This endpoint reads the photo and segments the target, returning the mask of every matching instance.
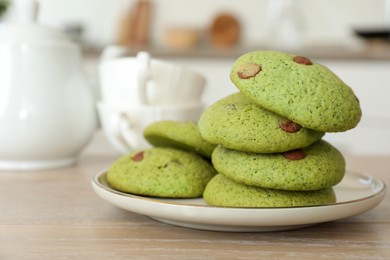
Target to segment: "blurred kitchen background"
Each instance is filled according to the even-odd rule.
[[[38,18],[39,22],[60,29],[81,45],[84,52],[85,68],[90,78],[91,84],[99,100],[98,65],[105,47],[115,45],[126,46],[126,55],[133,56],[140,50],[147,50],[155,57],[179,63],[197,70],[206,76],[208,83],[203,99],[207,105],[231,93],[237,91],[229,79],[230,66],[238,56],[248,51],[262,49],[275,49],[288,51],[307,56],[325,65],[331,69],[353,88],[360,100],[364,114],[362,121],[358,128],[347,132],[335,135],[335,141],[344,152],[356,154],[390,154],[390,61],[390,0],[222,0],[44,0],[40,0],[41,8]],[[12,7],[1,16],[3,23],[12,20]],[[331,133],[328,138],[334,138]]]
[[[334,46],[351,44],[355,45],[357,40],[353,30],[358,27],[375,26],[381,25],[387,20],[386,5],[386,0],[247,0],[234,1],[218,0],[159,0],[141,1],[146,7],[134,0],[40,0],[41,6],[39,20],[43,23],[67,30],[71,33],[78,34],[83,43],[92,47],[101,47],[117,42],[121,37],[123,42],[127,42],[123,38],[125,34],[131,34],[130,29],[136,30],[137,26],[133,24],[138,18],[138,22],[148,23],[149,25],[138,25],[148,37],[147,45],[155,47],[170,47],[166,37],[175,29],[188,30],[188,38],[192,31],[200,30],[197,41],[204,47],[208,47],[211,27],[216,18],[223,13],[230,14],[239,21],[239,39],[238,43],[242,48],[260,46],[270,42],[270,36],[275,37],[283,33],[298,33],[294,37],[299,36],[300,44],[305,45],[330,45]],[[225,26],[229,26],[229,20],[227,20]]]

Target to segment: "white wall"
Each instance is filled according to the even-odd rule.
[[[236,14],[241,20],[243,31],[242,40],[248,45],[260,44],[264,41],[267,28],[266,20],[267,0],[171,0],[152,0],[154,8],[152,26],[152,37],[155,44],[160,45],[163,31],[167,27],[175,24],[195,26],[205,28],[209,25],[216,14],[222,11],[227,11]],[[335,39],[348,41],[351,37],[351,28],[358,25],[379,24],[383,21],[383,14],[384,0],[293,0],[294,3],[298,4],[302,14],[301,17],[304,21],[307,38],[310,42],[334,42]],[[136,0],[38,0],[41,4],[40,21],[58,27],[68,23],[80,22],[86,27],[86,36],[87,41],[102,46],[112,43],[116,39],[118,19]],[[277,0],[268,0],[272,2]]]

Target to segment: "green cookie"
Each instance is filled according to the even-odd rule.
[[[210,158],[213,151],[216,146],[204,140],[200,134],[198,127],[195,123],[191,122],[186,122],[170,121],[161,121],[153,123],[148,126],[144,129],[144,136],[147,141],[151,144],[158,147],[169,147],[181,149],[198,153],[204,157]]]
[[[272,154],[262,154],[248,153],[231,150],[218,146],[213,153],[212,158],[212,162],[216,170],[220,173],[242,184],[251,185],[265,188],[302,191],[307,190],[316,190],[333,186],[341,181],[345,173],[345,161],[343,155],[335,148],[327,142],[321,140],[306,148],[282,153]]]
[[[125,192],[142,195],[159,197],[182,198],[201,197],[205,187],[209,180],[215,175],[215,171],[211,164],[206,161],[196,154],[171,148],[153,148],[144,151],[136,152],[124,156],[115,161],[108,171],[107,176],[107,181],[114,189]]]
[[[336,202],[336,197],[332,188],[323,189],[314,191],[288,191],[267,189],[240,184],[218,173],[208,184],[204,192],[203,198],[208,204],[213,206],[234,207],[287,207],[310,206],[327,204]]]
[[[348,130],[353,128],[359,123],[362,113],[359,102],[352,89],[348,86],[329,69],[304,57],[294,55],[275,51],[255,51],[243,55],[237,59],[232,68],[230,75],[231,80],[242,93],[264,108],[289,119],[307,128],[327,132],[339,132]]]
[[[270,153],[281,152],[306,147],[319,140],[325,133],[304,128],[280,116],[262,108],[247,98],[241,93],[235,93],[218,101],[206,109],[201,116],[198,124],[202,137],[211,143],[220,144],[226,148],[247,152],[264,153]]]

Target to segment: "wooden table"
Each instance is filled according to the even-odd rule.
[[[161,223],[143,216],[120,209],[100,199],[91,188],[91,178],[100,170],[110,165],[119,156],[105,140],[99,131],[93,140],[80,157],[78,165],[68,168],[31,172],[18,172],[0,171],[0,259],[164,259],[326,259],[390,259],[390,195],[386,194],[384,201],[369,212],[343,220],[316,225],[308,228],[287,231],[263,233],[233,233],[205,231],[183,228]],[[348,169],[368,173],[390,184],[390,155],[381,157],[347,157]]]

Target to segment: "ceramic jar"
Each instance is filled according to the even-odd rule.
[[[0,28],[0,169],[29,170],[62,167],[74,164],[78,155],[91,138],[97,126],[97,122],[93,95],[83,72],[80,48],[74,43],[69,41],[64,35],[53,29],[37,24],[35,20],[38,9],[38,2],[26,0],[15,2],[19,18],[14,24],[4,24]]]

